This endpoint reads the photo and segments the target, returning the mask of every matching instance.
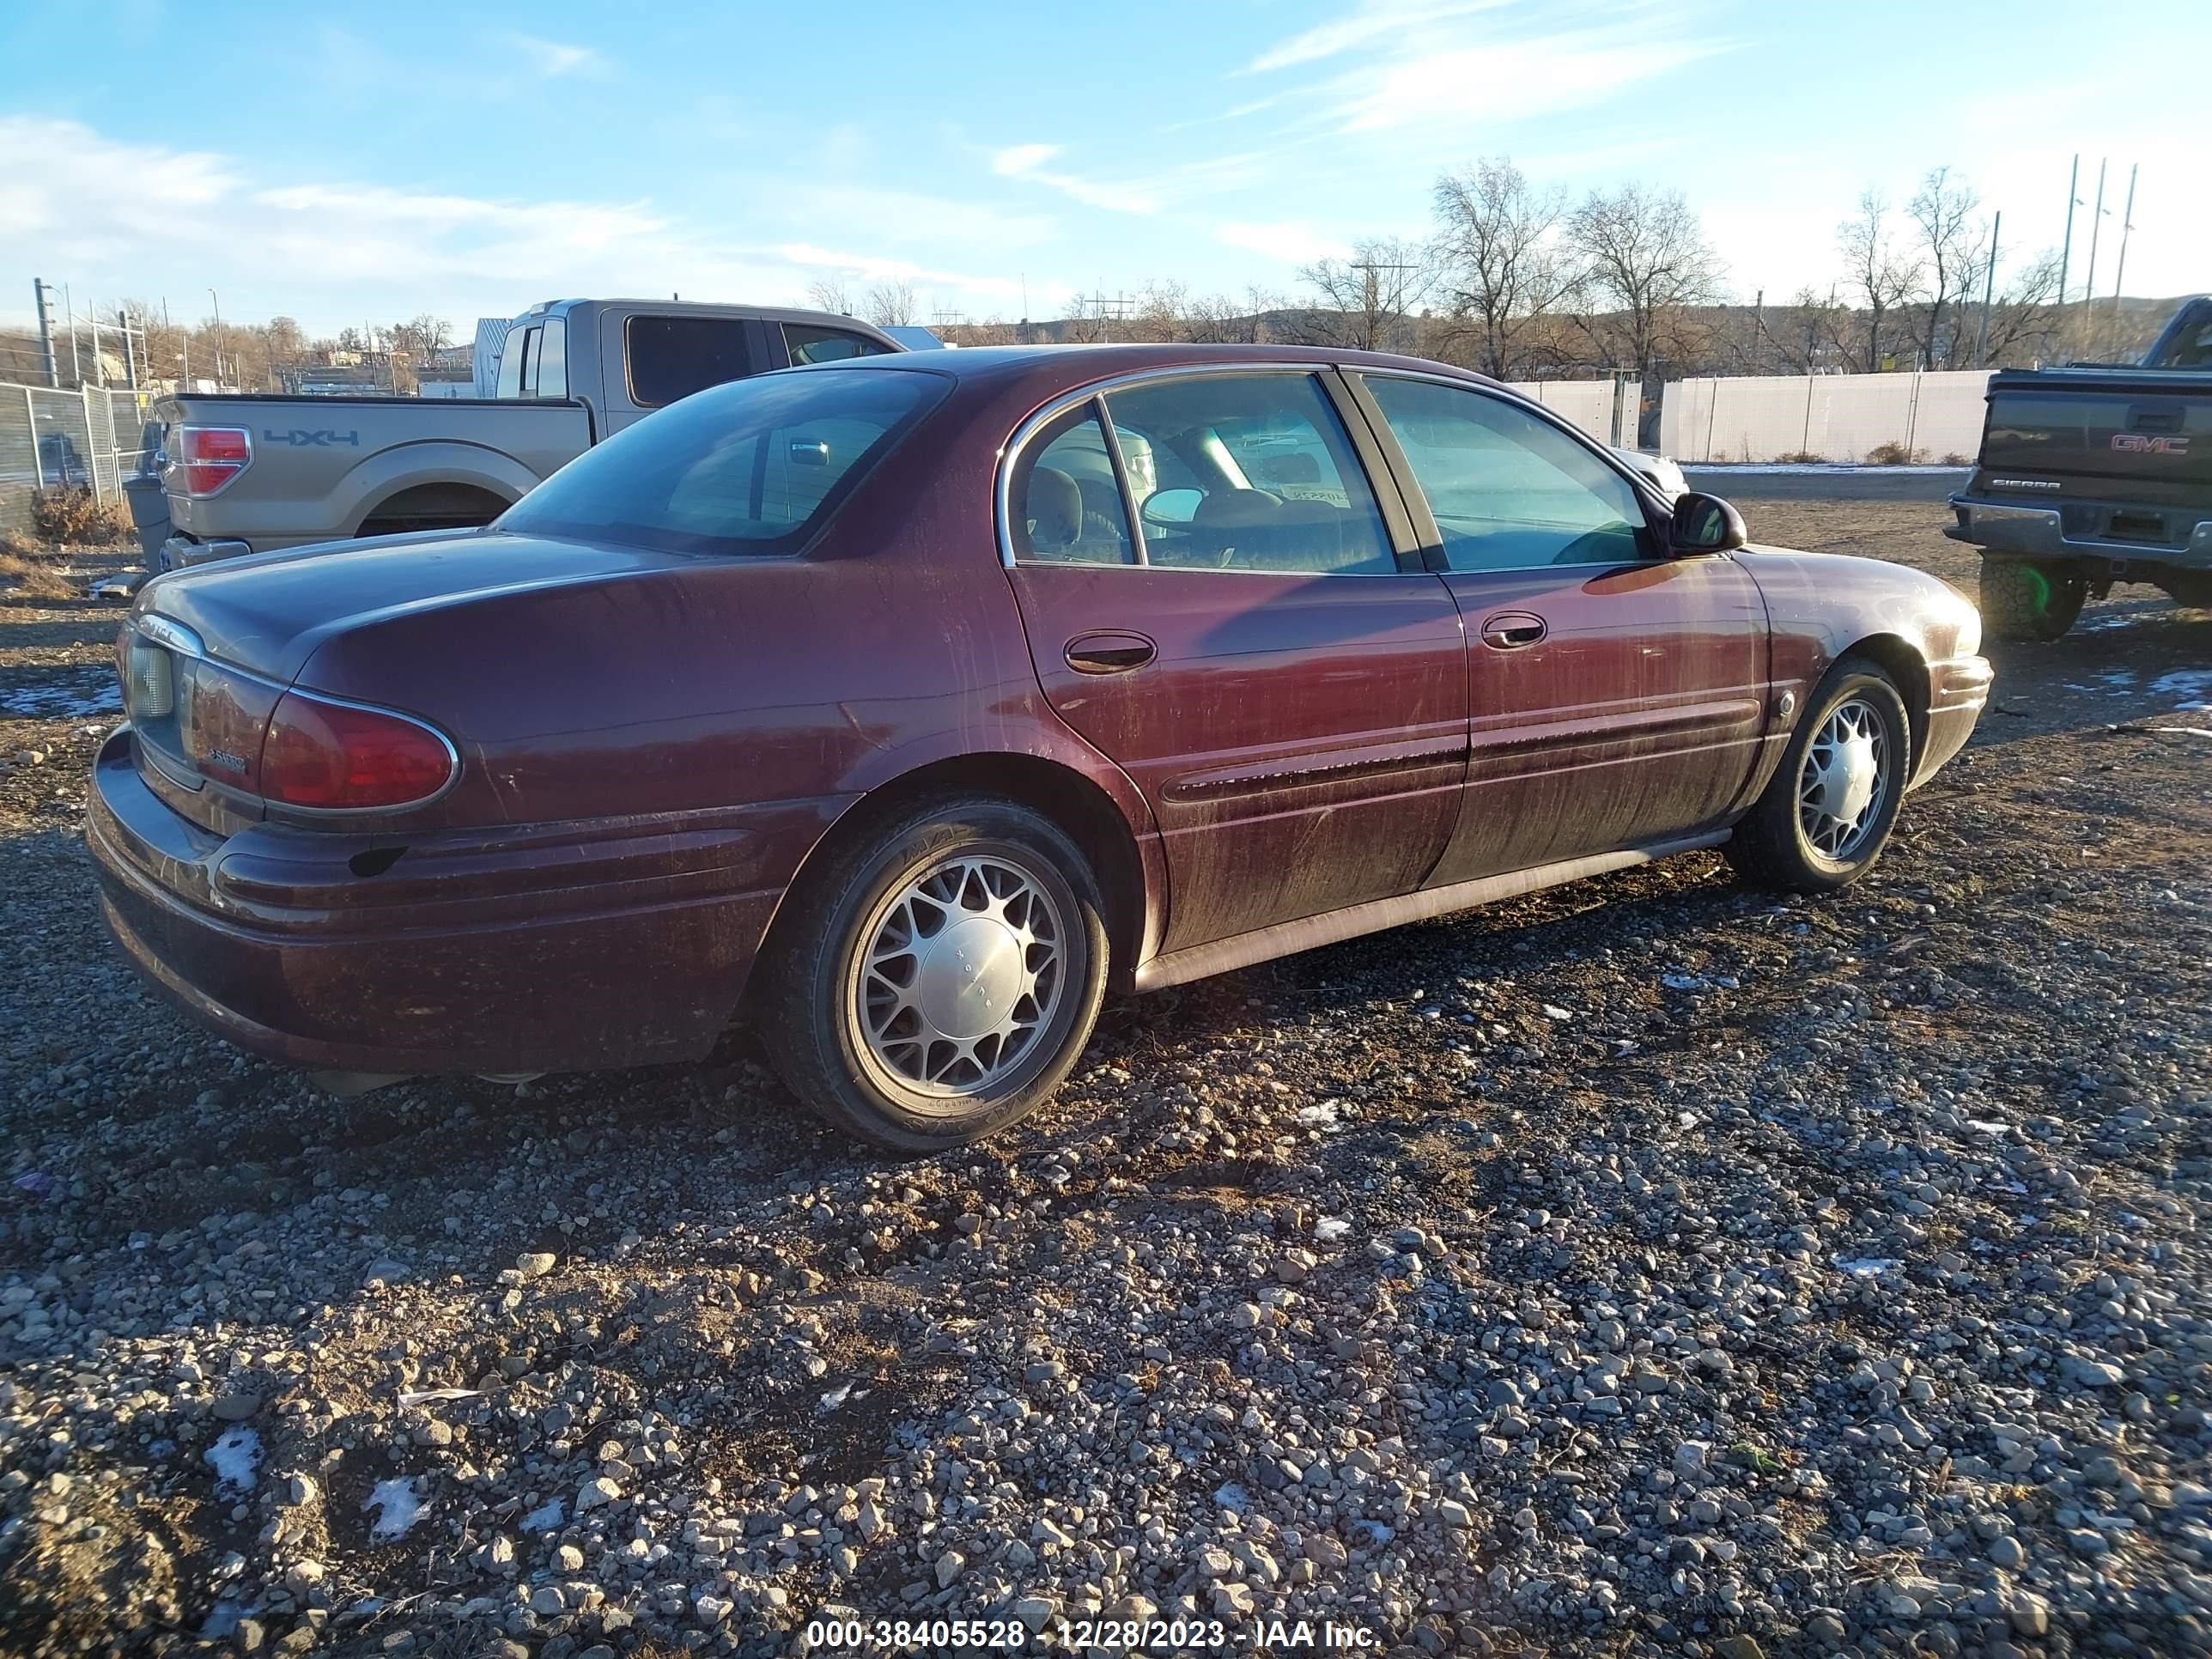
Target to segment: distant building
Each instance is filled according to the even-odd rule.
[[[496,396],[500,353],[513,322],[507,318],[486,318],[478,319],[471,351],[474,395],[484,398]]]

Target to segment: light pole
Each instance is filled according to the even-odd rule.
[[[209,290],[214,312],[214,323],[216,339],[216,368],[217,385],[220,390],[222,372],[222,347],[224,340],[220,314],[219,299],[215,289],[211,286]]]

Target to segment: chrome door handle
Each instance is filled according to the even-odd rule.
[[[1102,675],[1127,672],[1152,661],[1158,653],[1155,642],[1143,635],[1121,632],[1100,632],[1080,636],[1067,644],[1064,655],[1068,665],[1079,673]]]
[[[1498,650],[1515,650],[1532,646],[1545,639],[1548,627],[1541,617],[1525,612],[1504,612],[1494,615],[1485,621],[1479,635],[1485,644]]]

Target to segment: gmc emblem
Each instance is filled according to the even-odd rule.
[[[2126,453],[2179,455],[2187,453],[2187,436],[2154,435],[2121,432],[2112,436],[2110,446],[2112,450]]]

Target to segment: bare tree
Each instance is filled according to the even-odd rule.
[[[1513,379],[1523,365],[1530,328],[1576,292],[1581,276],[1555,234],[1568,212],[1564,190],[1535,190],[1508,158],[1483,158],[1469,168],[1439,178],[1434,191],[1440,278],[1450,311],[1443,339],[1470,345],[1472,365],[1499,379]]]
[[[2017,366],[2053,355],[2059,346],[2062,312],[2059,301],[2060,256],[2056,250],[2046,250],[2008,278],[2002,289],[1993,296],[1988,319],[1985,363]]]
[[[1869,190],[1861,194],[1858,215],[1838,224],[1838,246],[1845,263],[1845,282],[1853,298],[1867,314],[1863,371],[1875,374],[1882,368],[1881,337],[1884,318],[1906,301],[1919,286],[1922,269],[1917,258],[1897,247],[1890,233],[1888,202],[1878,191]]]
[[[915,311],[915,296],[913,283],[906,279],[880,282],[872,286],[866,296],[867,320],[879,326],[911,325]]]
[[[1980,198],[1963,179],[1954,180],[1948,166],[1931,169],[1905,210],[1918,230],[1923,264],[1919,325],[1922,364],[1928,368],[1947,367],[1959,360],[1964,345],[1966,305],[1987,246],[1987,230],[1976,211]]]
[[[847,280],[842,275],[817,278],[809,283],[806,292],[809,301],[816,309],[849,316],[854,313],[853,298]]]
[[[1718,261],[1705,240],[1700,221],[1679,192],[1658,192],[1631,181],[1610,194],[1595,190],[1571,216],[1565,228],[1567,246],[1587,273],[1587,285],[1595,299],[1615,307],[1621,356],[1648,386],[1668,343],[1680,337],[1686,308],[1713,302],[1721,289]]]
[[[1308,343],[1373,350],[1410,349],[1413,340],[1411,313],[1434,284],[1436,266],[1431,251],[1419,243],[1395,239],[1370,239],[1358,244],[1351,260],[1325,258],[1300,270],[1301,279],[1318,292],[1321,304],[1304,313]]]

